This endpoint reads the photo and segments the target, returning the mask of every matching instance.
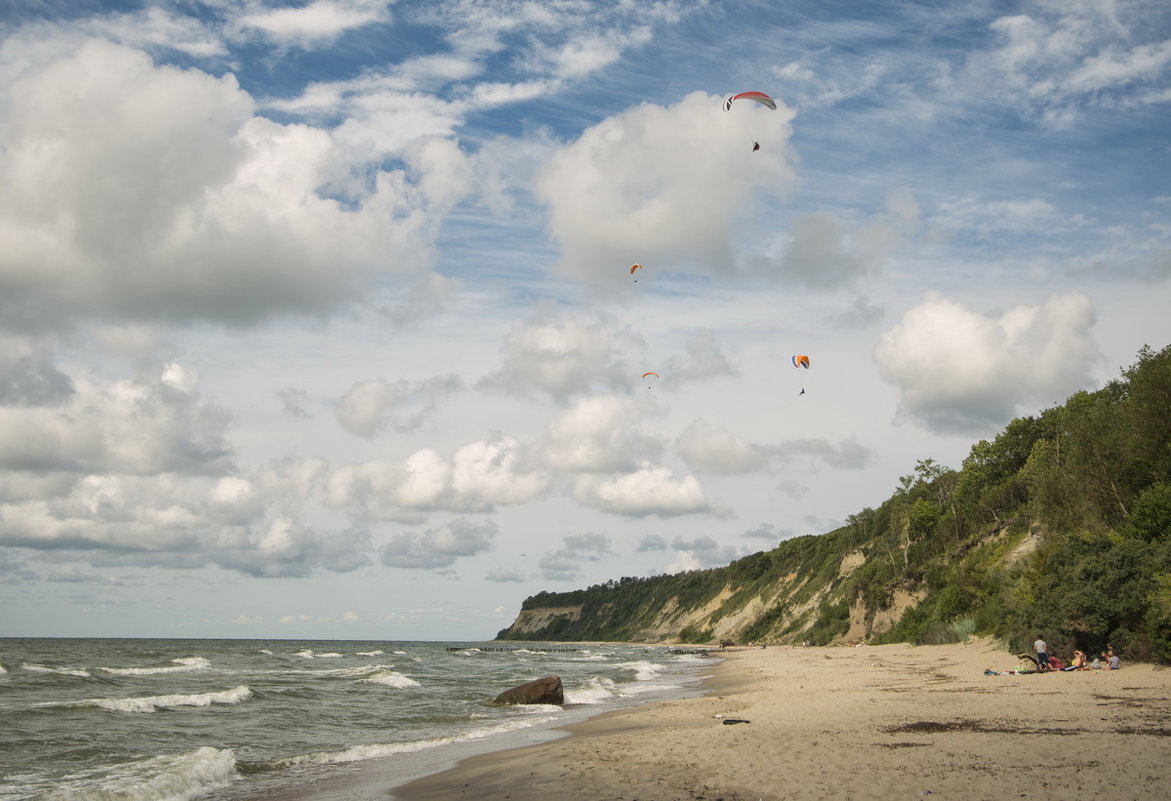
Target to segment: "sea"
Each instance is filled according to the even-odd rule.
[[[557,728],[613,709],[702,694],[702,682],[719,658],[698,650],[639,645],[474,642],[0,638],[0,801],[251,801],[304,798],[362,798],[361,787],[377,776],[378,797],[387,798],[386,789],[449,767],[467,756],[553,739]],[[494,706],[492,700],[506,689],[549,674],[562,677],[564,705]]]

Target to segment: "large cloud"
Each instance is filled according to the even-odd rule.
[[[1039,306],[1017,306],[1004,313],[981,315],[958,303],[935,295],[908,311],[897,325],[883,334],[873,356],[884,378],[901,390],[900,412],[932,429],[947,432],[977,432],[1006,423],[1026,404],[1049,405],[1090,384],[1090,373],[1099,355],[1090,333],[1096,317],[1090,300],[1078,292],[1051,298]]]
[[[719,347],[715,331],[709,328],[700,328],[685,345],[685,355],[668,358],[660,370],[671,384],[702,380],[715,377],[736,375],[736,370]]]
[[[132,379],[108,382],[90,376],[68,377],[46,358],[35,359],[36,371],[27,366],[28,355],[6,362],[22,369],[8,370],[8,389],[0,414],[0,546],[23,548],[101,566],[152,566],[190,568],[214,565],[260,577],[305,576],[319,570],[347,572],[370,562],[370,537],[361,529],[335,531],[319,528],[305,513],[326,466],[318,460],[276,463],[251,473],[238,471],[227,435],[230,416],[202,396],[197,375],[174,362]]]
[[[763,445],[747,441],[724,428],[700,418],[692,422],[680,435],[676,443],[679,454],[689,466],[698,471],[713,473],[745,473],[760,470],[770,466],[788,464],[803,456],[814,457],[832,468],[855,469],[865,466],[872,457],[871,451],[863,446],[852,436],[837,445],[822,439],[787,440],[775,445]]]
[[[157,374],[107,384],[88,380],[72,381],[45,361],[29,376],[30,367],[9,383],[9,404],[28,402],[31,392],[55,403],[51,406],[13,405],[0,406],[0,468],[9,471],[27,471],[147,475],[162,472],[218,474],[231,467],[231,448],[225,437],[228,415],[202,397],[194,374],[172,362]],[[19,390],[20,397],[10,397]]]
[[[320,569],[336,572],[350,572],[371,563],[369,535],[360,530],[322,533],[300,520],[278,517],[268,522],[268,526],[251,537],[247,547],[212,556],[218,564],[257,577],[305,577]]]
[[[0,338],[0,406],[52,406],[68,400],[75,392],[72,380],[54,365],[52,355],[22,340]]]
[[[676,536],[671,544],[663,537],[656,535],[649,535],[641,539],[637,548],[639,552],[662,551],[675,551],[675,557],[665,568],[665,572],[673,573],[725,565],[746,553],[748,549],[738,549],[733,546],[722,546],[710,537],[702,536],[689,540]]]
[[[385,566],[420,569],[432,569],[450,567],[460,556],[471,556],[491,549],[499,530],[497,524],[491,520],[477,521],[460,517],[443,526],[430,529],[419,535],[409,534],[397,535],[379,549],[381,560]]]
[[[480,383],[482,387],[519,394],[547,394],[560,401],[593,391],[597,387],[614,389],[631,386],[634,370],[622,362],[622,347],[637,340],[628,329],[609,320],[591,321],[563,316],[548,308],[542,308],[530,319],[516,324],[504,340],[502,369],[483,378]]]
[[[538,179],[538,191],[551,209],[551,230],[565,251],[560,266],[566,274],[597,285],[615,284],[623,279],[622,267],[634,261],[652,265],[680,263],[724,273],[733,268],[733,229],[742,208],[757,190],[782,191],[794,182],[788,160],[788,140],[793,113],[782,105],[774,113],[754,104],[725,113],[720,99],[697,91],[669,108],[645,103],[595,125],[553,157]],[[762,149],[752,153],[752,140],[759,140]]]
[[[373,171],[362,193],[340,202],[320,194],[322,185],[354,168],[352,150],[337,147],[329,131],[302,125],[283,125],[254,115],[254,103],[230,75],[218,78],[197,70],[156,65],[142,52],[95,39],[65,52],[45,54],[12,77],[0,115],[0,238],[0,317],[8,326],[34,328],[75,315],[175,321],[203,317],[244,323],[285,312],[324,312],[357,298],[375,272],[417,273],[427,268],[436,215],[463,192],[450,163],[463,157],[454,146],[420,141],[402,153],[418,182],[409,182],[404,172]],[[383,159],[385,152],[371,152],[367,158]]]
[[[582,504],[613,514],[636,518],[651,516],[672,517],[688,514],[715,512],[715,508],[706,496],[702,486],[694,476],[676,477],[669,467],[645,466],[636,471],[615,476],[587,475],[579,476],[575,482],[574,496]]]
[[[642,431],[641,426],[646,420],[661,411],[659,406],[644,399],[634,399],[615,396],[596,396],[580,400],[550,425],[548,433],[533,447],[534,457],[551,469],[564,472],[605,472],[637,469],[639,463],[662,454],[663,444],[661,440]]]
[[[548,479],[545,474],[526,469],[523,448],[514,437],[497,436],[463,446],[454,453],[450,463],[432,449],[419,450],[403,462],[377,461],[351,464],[335,470],[328,476],[325,501],[328,506],[344,509],[357,520],[387,520],[402,519],[435,511],[487,512],[500,505],[525,503],[540,495],[547,487]]]
[[[563,538],[563,546],[555,551],[544,554],[540,560],[541,578],[551,581],[567,581],[582,578],[582,563],[600,561],[617,555],[611,548],[611,540],[603,535],[591,533],[579,535],[573,535]]]
[[[999,38],[999,47],[974,57],[968,65],[969,77],[982,82],[981,91],[993,90],[1029,101],[1013,105],[1038,110],[1043,120],[1067,126],[1072,121],[1080,104],[1120,107],[1166,102],[1165,88],[1158,79],[1165,76],[1171,61],[1171,46],[1161,25],[1153,25],[1149,7],[1143,3],[1074,2],[1053,4],[1034,4],[1029,13],[997,18],[990,26]]]
[[[242,15],[236,23],[243,28],[259,30],[279,43],[292,44],[308,48],[329,45],[345,32],[376,22],[389,21],[388,7],[394,0],[315,0],[305,6],[270,9]]]
[[[462,380],[453,373],[416,382],[401,380],[392,383],[384,379],[374,379],[354,384],[338,403],[335,412],[339,424],[349,433],[369,439],[390,427],[400,432],[417,428],[436,410],[439,399],[463,387]]]
[[[319,570],[347,572],[370,563],[370,536],[361,529],[334,531],[320,529],[305,519],[302,510],[323,467],[319,462],[278,464],[250,476],[207,477],[167,473],[156,475],[87,475],[50,485],[43,482],[23,497],[14,497],[14,483],[6,481],[0,493],[9,498],[0,508],[5,525],[0,530],[0,544],[83,559],[95,566],[149,566],[191,568],[216,565],[257,577],[307,576]]]

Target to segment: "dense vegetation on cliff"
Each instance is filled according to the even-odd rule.
[[[880,507],[850,515],[845,526],[823,535],[799,537],[718,568],[643,578],[626,577],[577,591],[538,594],[525,600],[517,623],[499,633],[499,639],[741,641],[831,643],[852,634],[876,642],[942,642],[973,633],[998,635],[1013,649],[1025,649],[1040,632],[1060,654],[1078,647],[1095,654],[1109,643],[1126,658],[1171,661],[1171,346],[1157,352],[1144,347],[1135,364],[1099,391],[1077,393],[1060,406],[1012,421],[993,441],[978,441],[958,471],[922,459]],[[573,614],[553,614],[536,630],[519,625],[526,611],[572,608]]]

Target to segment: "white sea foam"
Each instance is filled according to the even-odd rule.
[[[48,673],[80,677],[90,677],[89,672],[83,669],[75,668],[56,668],[37,664],[27,663],[21,665],[21,669],[31,672],[40,673]]]
[[[188,801],[228,785],[239,778],[232,750],[202,747],[190,752],[156,757],[120,766],[107,776],[97,777],[86,774],[54,780],[54,788],[35,797],[42,801]]]
[[[556,715],[543,715],[515,719],[476,730],[446,737],[405,742],[358,745],[339,751],[312,753],[279,759],[272,763],[277,767],[288,767],[311,764],[317,765],[350,763],[400,754],[416,752],[440,746],[477,740],[496,735],[533,727],[555,720]],[[561,707],[550,707],[559,713]]]
[[[595,676],[582,688],[564,692],[564,697],[567,704],[602,704],[613,700],[620,695],[617,683],[608,678]]]
[[[323,658],[340,658],[344,655],[335,652],[317,653],[311,649],[305,649],[292,655],[299,657],[310,659]]]
[[[381,650],[373,650],[375,651],[361,652],[357,652],[357,656],[370,656],[370,657],[382,655],[385,653]]]
[[[98,669],[111,674],[130,676],[142,676],[180,673],[205,670],[211,667],[210,661],[202,657],[173,658],[171,666],[150,667],[118,668],[103,667]]]
[[[3,664],[0,664],[0,675],[8,673],[8,671]]]
[[[206,707],[216,704],[238,704],[253,697],[253,692],[246,686],[242,685],[230,690],[196,694],[177,694],[116,699],[98,698],[67,702],[47,702],[35,705],[45,707],[100,708],[113,711],[139,713],[183,707]]]
[[[620,667],[635,671],[635,681],[648,681],[657,679],[663,668],[663,665],[654,663],[647,661],[637,661],[620,664]]]
[[[373,664],[369,665],[354,666],[341,668],[304,669],[285,671],[278,672],[285,675],[301,675],[319,677],[365,678],[379,671],[391,670],[395,665],[389,664]]]
[[[418,681],[397,672],[390,670],[381,670],[365,678],[360,680],[364,682],[398,688],[418,687],[422,685]]]

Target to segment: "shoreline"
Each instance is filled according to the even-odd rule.
[[[704,695],[619,709],[560,728],[569,735],[533,745],[476,755],[446,770],[391,787],[388,797],[401,801],[580,799],[584,801],[669,801],[700,798],[733,801],[917,797],[929,795],[961,799],[1105,795],[1115,799],[1150,798],[1158,786],[1171,786],[1171,764],[1165,759],[1171,736],[1171,670],[1148,664],[1123,665],[1123,670],[988,676],[984,672],[1016,669],[1021,661],[984,639],[964,644],[936,646],[899,645],[809,648],[785,646],[727,652],[703,685]]]
[[[564,704],[559,719],[513,730],[442,743],[438,746],[404,751],[395,755],[332,765],[330,770],[303,774],[296,778],[278,777],[271,786],[231,787],[212,796],[223,801],[383,801],[394,796],[400,787],[446,773],[481,758],[491,759],[499,754],[509,754],[571,737],[577,727],[618,712],[697,697],[710,692],[713,671],[723,662],[721,649],[680,647],[682,651],[711,657],[674,669],[686,677],[674,686],[648,690],[637,690],[628,697],[600,704],[588,702]],[[564,643],[584,647],[592,643]],[[663,647],[647,643],[648,648]]]

